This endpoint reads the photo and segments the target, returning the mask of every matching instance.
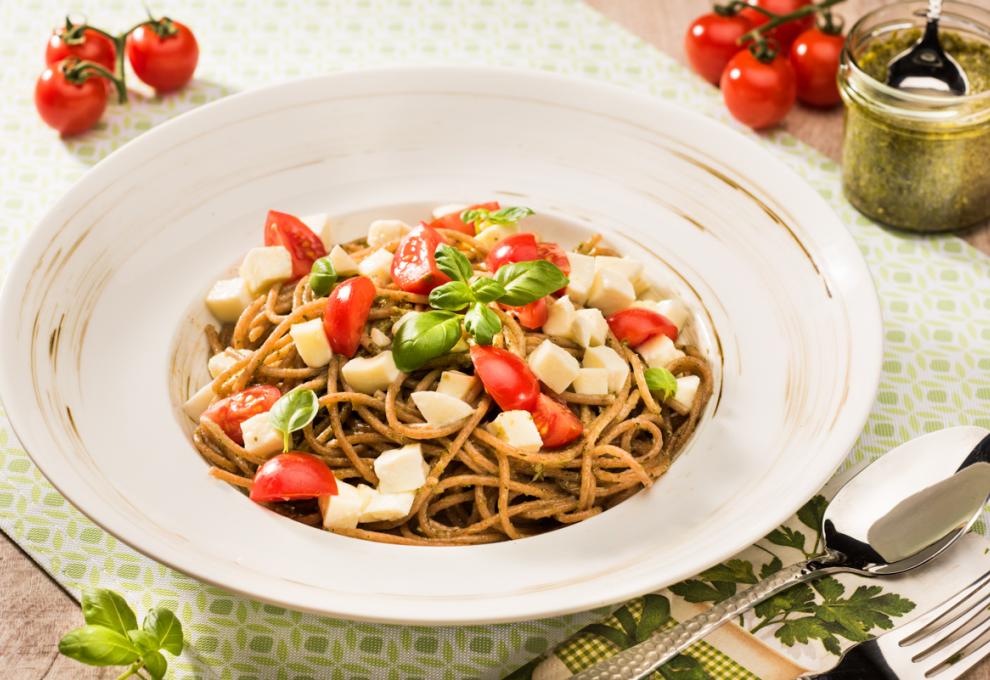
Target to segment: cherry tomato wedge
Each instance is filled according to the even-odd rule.
[[[270,210],[267,216],[264,232],[264,242],[266,246],[283,246],[288,250],[292,259],[292,276],[297,278],[310,273],[313,263],[318,259],[327,255],[327,251],[321,239],[308,228],[299,218],[286,213]]]
[[[451,280],[438,268],[434,255],[436,248],[445,241],[440,234],[426,224],[420,224],[404,236],[397,247],[392,261],[391,272],[392,279],[405,292],[427,295],[434,288]]]
[[[150,23],[139,26],[126,38],[126,54],[137,77],[159,92],[168,92],[181,88],[192,78],[198,62],[199,51],[196,39],[188,27],[176,21],[162,20],[159,24],[167,22],[166,26],[174,27],[174,33],[167,35],[159,35],[158,28]]]
[[[712,12],[700,16],[690,24],[685,35],[684,46],[685,53],[693,70],[711,83],[717,86],[727,63],[741,49],[737,43],[738,39],[753,27],[751,21],[741,14],[725,15]]]
[[[101,65],[113,72],[115,68],[116,50],[114,42],[106,36],[92,29],[84,29],[82,36],[82,41],[76,44],[70,44],[65,41],[65,27],[54,30],[49,38],[45,51],[45,63],[50,67],[73,55],[81,60],[93,62]]]
[[[100,119],[105,109],[107,100],[107,89],[104,78],[89,74],[82,82],[73,82],[66,74],[66,68],[78,68],[72,65],[74,59],[71,58],[46,69],[37,80],[35,90],[35,105],[40,116],[45,123],[65,136],[81,133],[93,127]]]
[[[676,325],[660,313],[648,309],[632,307],[618,312],[608,317],[607,322],[610,328],[619,340],[635,348],[658,334],[666,335],[673,341],[677,341],[678,331]]]
[[[314,455],[301,452],[289,452],[280,454],[263,463],[256,472],[249,496],[251,500],[261,503],[311,498],[338,494],[336,479],[326,463]]]
[[[475,345],[470,348],[471,357],[477,376],[481,381],[486,391],[495,401],[502,410],[518,410],[533,411],[540,393],[538,380],[523,359],[507,350],[489,346]]]
[[[516,307],[504,306],[502,307],[516,316],[521,326],[527,329],[533,330],[541,328],[547,320],[549,311],[546,298],[544,297],[522,306]]]
[[[497,242],[493,247],[486,258],[486,264],[490,272],[494,274],[501,266],[511,263],[541,259],[536,235],[528,232],[521,232],[506,237]]]
[[[466,224],[460,217],[463,211],[459,211],[442,216],[431,221],[428,226],[434,229],[448,229],[456,231],[472,236],[476,235],[476,229],[474,224]],[[496,211],[500,209],[500,205],[497,201],[472,205],[464,210],[471,210],[482,209],[490,211]]]
[[[335,287],[330,294],[324,310],[323,322],[326,335],[333,352],[351,358],[356,353],[376,294],[376,286],[368,277],[358,276],[344,281]]]
[[[239,444],[243,445],[243,435],[240,427],[243,422],[254,416],[268,411],[282,395],[280,390],[276,387],[271,385],[257,385],[215,402],[207,408],[203,415],[217,424],[224,431],[226,435]]]
[[[557,243],[551,242],[540,242],[537,247],[539,259],[547,260],[559,268],[565,276],[569,276],[570,272],[570,262],[565,252]],[[552,293],[556,297],[560,297],[566,293],[566,286]]]
[[[583,426],[579,418],[564,404],[552,398],[545,394],[541,393],[538,398],[536,407],[532,414],[533,419],[543,441],[543,446],[549,448],[563,446],[573,441],[583,433]]]

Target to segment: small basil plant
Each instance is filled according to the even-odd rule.
[[[283,451],[288,452],[292,444],[292,433],[302,429],[311,423],[315,418],[319,409],[319,399],[313,390],[296,388],[286,393],[270,408],[269,415],[272,427],[283,435]]]

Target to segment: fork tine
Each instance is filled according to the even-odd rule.
[[[901,647],[913,645],[928,637],[932,636],[953,623],[990,597],[990,592],[984,593],[984,589],[990,584],[990,572],[987,572],[960,592],[954,597],[955,603],[947,611],[905,637],[898,643]],[[975,604],[969,603],[970,598],[985,595]]]
[[[972,615],[949,632],[942,638],[912,657],[912,662],[918,662],[958,641],[990,620],[990,610],[986,605],[988,597],[980,601],[983,606],[975,606],[969,610],[973,611]]]
[[[952,677],[957,678],[981,660],[990,650],[990,616],[982,622],[982,629],[974,639],[925,672],[923,677],[928,678],[935,677],[951,669],[953,673]]]

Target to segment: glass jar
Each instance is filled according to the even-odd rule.
[[[917,40],[925,23],[926,1],[901,2],[867,13],[851,29],[842,54],[839,72],[839,87],[846,106],[843,147],[843,185],[846,198],[865,215],[893,227],[922,232],[948,231],[974,225],[990,217],[990,11],[974,5],[946,0],[939,29],[944,49],[957,60],[969,79],[969,93],[964,96],[925,94],[897,89],[885,84],[887,63]]]

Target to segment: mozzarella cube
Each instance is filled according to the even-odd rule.
[[[216,319],[224,323],[235,323],[241,314],[252,302],[253,298],[243,278],[236,277],[217,281],[208,293],[205,302],[206,306]]]
[[[519,228],[516,222],[511,224],[498,224],[482,227],[475,238],[484,248],[491,249],[499,241],[508,236],[518,232]]]
[[[677,389],[672,399],[675,407],[679,407],[682,411],[686,412],[690,410],[692,406],[700,384],[700,377],[693,375],[677,378]]]
[[[604,368],[581,368],[573,383],[573,388],[576,393],[590,395],[605,395],[609,393],[609,371]]]
[[[471,415],[474,410],[471,406],[462,400],[440,392],[432,391],[420,391],[411,393],[411,398],[429,425],[436,427],[443,427],[457,422]]]
[[[544,333],[555,336],[569,337],[575,316],[575,309],[570,297],[566,295],[552,302],[549,306],[547,319],[543,326]]]
[[[573,381],[577,376],[581,367],[575,357],[547,338],[527,358],[528,364],[538,378],[552,390],[559,393],[564,391]]]
[[[360,357],[352,359],[343,365],[341,371],[345,382],[354,390],[371,395],[380,390],[385,390],[401,373],[397,368],[391,351],[386,351],[369,358]]]
[[[390,338],[377,327],[371,329],[370,338],[373,344],[380,348],[388,347],[391,343]]]
[[[332,231],[332,223],[327,213],[318,213],[299,218],[311,231],[319,237],[326,250],[329,252],[333,244]]]
[[[361,261],[358,266],[358,272],[362,275],[369,277],[378,285],[385,285],[390,281],[391,277],[390,273],[393,259],[393,254],[384,248],[380,248]]]
[[[636,351],[641,355],[648,366],[654,368],[666,368],[674,361],[685,356],[684,352],[677,349],[672,341],[665,335],[659,334],[646,342],[636,347]]]
[[[577,343],[586,348],[605,344],[609,328],[601,311],[596,308],[587,308],[576,311],[574,320],[571,330],[571,336]]]
[[[567,289],[567,294],[574,303],[582,305],[586,302],[594,281],[595,273],[595,257],[569,252],[567,256],[570,264],[569,283]]]
[[[250,292],[254,295],[262,293],[275,284],[292,278],[292,261],[289,251],[281,246],[253,248],[249,250],[240,266],[239,273]]]
[[[587,304],[592,307],[598,308],[607,316],[627,308],[636,300],[635,290],[629,279],[623,274],[611,269],[602,269],[595,274],[595,278],[588,296]]]
[[[643,267],[643,263],[637,260],[626,257],[602,256],[596,256],[595,261],[596,273],[603,270],[608,269],[625,276],[629,281],[634,283],[640,279]]]
[[[667,318],[681,331],[684,327],[690,317],[690,313],[686,305],[678,299],[667,299],[656,303],[656,311]]]
[[[346,277],[356,275],[359,270],[358,265],[351,256],[339,245],[335,245],[329,252],[330,260],[337,275],[341,277]]]
[[[369,501],[362,512],[359,521],[363,523],[368,522],[385,521],[401,519],[410,513],[415,496],[415,492],[385,493],[372,489],[368,495]]]
[[[438,206],[432,210],[432,215],[434,219],[438,219],[444,216],[455,213],[459,214],[470,206],[463,204],[446,204],[444,205]]]
[[[264,456],[280,452],[283,448],[283,435],[271,425],[270,413],[266,411],[255,415],[241,423],[240,427],[243,436],[244,448],[252,454]]]
[[[251,350],[243,350],[228,348],[223,351],[212,356],[208,361],[208,370],[212,378],[216,378],[228,370],[241,360],[252,354]]]
[[[379,479],[378,491],[384,493],[396,493],[416,490],[425,484],[430,469],[428,464],[423,460],[421,445],[417,443],[397,449],[384,451],[374,460],[374,470]]]
[[[333,353],[327,338],[322,319],[318,318],[301,323],[295,324],[290,327],[290,334],[299,355],[308,367],[315,368],[327,365],[333,357]]]
[[[319,507],[323,517],[323,526],[327,529],[352,529],[356,528],[362,513],[370,500],[370,494],[360,492],[357,487],[337,479],[337,495],[319,496],[318,501]]]
[[[538,452],[542,446],[542,439],[530,413],[526,411],[516,410],[501,412],[489,426],[489,430],[496,436],[515,448],[528,452]]]
[[[212,402],[215,396],[213,391],[211,382],[203,386],[184,403],[183,408],[184,413],[194,421],[198,421],[203,412],[207,409]]]
[[[436,392],[440,394],[445,394],[460,400],[465,400],[468,394],[474,387],[477,381],[475,377],[458,371],[444,371],[441,376]]]
[[[387,219],[385,220],[374,220],[369,227],[367,239],[368,245],[372,247],[379,247],[391,242],[399,239],[411,230],[409,226],[401,220]]]
[[[615,350],[607,346],[589,347],[585,353],[582,365],[586,368],[602,368],[608,372],[608,390],[617,393],[623,386],[630,372],[629,364]]]

